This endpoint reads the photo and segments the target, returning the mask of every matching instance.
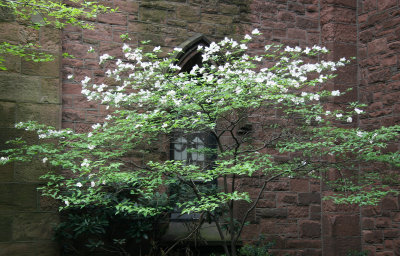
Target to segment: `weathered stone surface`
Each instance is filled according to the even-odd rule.
[[[181,20],[189,22],[195,22],[199,21],[201,17],[200,13],[200,9],[196,7],[184,6],[179,6],[176,10],[176,18],[179,20]]]
[[[42,160],[38,160],[36,161],[32,161],[28,163],[30,164],[24,163],[20,163],[18,162],[14,164],[14,180],[21,182],[39,182],[40,180],[40,176],[43,175],[49,171],[49,168],[40,161]]]
[[[257,213],[257,215],[263,218],[287,218],[288,214],[287,208],[267,208],[263,209],[260,209]]]
[[[15,74],[2,74],[0,77],[0,100],[12,101],[23,102],[40,102],[41,96],[41,86],[39,78],[34,78],[26,76],[22,76]]]
[[[39,241],[34,243],[30,242],[8,243],[0,243],[0,256],[6,256],[10,255],[17,256],[31,255],[40,256],[55,256],[59,255],[58,245],[54,242],[50,241]]]
[[[58,221],[58,216],[54,213],[20,213],[15,215],[13,219],[13,239],[17,241],[40,240],[51,240],[53,235],[53,229]]]
[[[36,191],[37,186],[35,184],[13,183],[4,183],[0,185],[0,209],[3,211],[10,211],[23,210],[28,211],[37,209],[37,189]]]
[[[0,23],[0,38],[5,41],[13,42],[13,43],[17,42],[21,39],[20,36],[20,27],[17,23],[1,22]]]
[[[299,193],[298,196],[298,203],[302,205],[316,204],[320,204],[321,202],[321,198],[320,193]]]
[[[155,22],[164,23],[167,17],[168,13],[168,11],[166,10],[155,9],[140,7],[139,14],[140,12],[140,19],[141,21],[150,22]]]
[[[60,116],[61,106],[54,104],[42,104],[22,103],[17,104],[16,118],[16,122],[35,120],[41,123],[53,126],[54,127],[60,127],[60,121],[61,123]]]
[[[291,191],[302,192],[309,192],[309,180],[305,179],[290,179],[290,189]]]
[[[329,256],[333,256],[344,255],[348,254],[349,251],[361,251],[361,241],[360,237],[340,237],[334,238],[328,237],[324,237],[323,241],[324,255]]]
[[[13,219],[11,215],[8,215],[0,214],[0,243],[3,242],[7,242],[12,240],[12,227]]]
[[[299,222],[300,228],[300,236],[303,238],[319,238],[321,235],[321,226],[320,222],[316,221],[302,220]]]
[[[323,215],[323,227],[324,235],[331,237],[357,236],[360,236],[360,232],[359,215],[336,215],[333,214],[329,215]]]
[[[45,103],[60,104],[61,102],[61,90],[60,81],[57,77],[57,79],[49,78],[42,78],[41,81],[41,94],[40,103]]]
[[[5,128],[13,128],[15,124],[15,118],[16,108],[16,104],[12,102],[0,102],[0,127]]]
[[[363,239],[365,243],[376,244],[382,243],[383,241],[383,232],[380,230],[364,230],[362,236],[363,234]]]
[[[48,62],[38,62],[28,61],[24,59],[21,60],[21,70],[22,74],[35,76],[52,77],[56,77],[56,78],[60,76],[60,65],[59,60],[57,55],[55,55],[55,60]]]

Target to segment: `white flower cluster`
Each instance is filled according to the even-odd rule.
[[[220,51],[221,48],[217,43],[213,42],[210,44],[211,45],[204,48],[204,53],[202,55],[203,62],[205,62],[209,60],[211,56],[212,56],[216,53]],[[224,41],[221,41],[221,45],[223,43]]]
[[[52,138],[64,138],[66,135],[74,133],[70,130],[42,130],[40,129],[37,131],[39,139]]]
[[[117,107],[125,106],[143,107],[147,109],[143,113],[151,114],[160,108],[180,107],[191,108],[196,111],[194,101],[200,94],[203,102],[209,103],[213,102],[219,106],[225,106],[239,99],[273,100],[279,102],[290,102],[296,104],[301,104],[319,100],[328,94],[321,92],[317,93],[301,92],[301,89],[309,84],[316,85],[332,77],[325,72],[335,71],[339,67],[348,62],[345,58],[337,62],[327,61],[320,61],[316,63],[305,63],[297,57],[307,55],[315,55],[328,52],[325,47],[316,46],[303,48],[299,47],[283,47],[279,45],[269,45],[264,48],[277,56],[278,61],[275,66],[263,67],[259,70],[255,70],[255,65],[263,65],[262,61],[269,55],[245,55],[242,50],[248,49],[246,43],[261,32],[256,28],[250,34],[244,36],[244,44],[229,38],[225,38],[218,43],[213,42],[208,46],[198,46],[198,50],[202,53],[203,66],[194,65],[188,74],[183,72],[176,75],[170,75],[181,68],[171,60],[155,57],[157,52],[161,52],[161,46],[155,46],[150,55],[144,54],[141,48],[133,49],[127,44],[123,44],[124,60],[115,60],[116,69],[106,71],[107,76],[118,81],[118,85],[90,84],[91,79],[87,76],[82,82],[83,87],[82,92],[90,100],[98,100],[105,104]],[[106,54],[100,57],[100,63],[113,58]],[[337,91],[330,92],[332,96],[340,96],[341,92]],[[317,77],[310,81],[310,73],[316,73]],[[352,117],[347,117],[347,122],[352,122]],[[175,48],[174,52],[183,51],[179,48]],[[97,129],[101,127],[97,125],[92,129]],[[88,145],[89,150],[95,145]],[[317,121],[323,118],[315,117]],[[160,125],[166,128],[166,123]],[[296,92],[292,92],[294,87]]]
[[[100,62],[99,60],[99,64],[103,64],[106,60],[112,59],[112,55],[111,57],[110,55],[106,53],[107,54],[103,54],[103,55],[99,57]]]
[[[90,167],[90,161],[89,160],[85,158],[81,164],[81,167],[86,167],[86,168]]]
[[[0,164],[4,164],[8,162],[9,161],[9,157],[0,157]]]

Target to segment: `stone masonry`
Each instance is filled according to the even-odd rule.
[[[0,40],[19,44],[32,43],[39,43],[44,51],[54,54],[56,61],[45,63],[35,63],[11,56],[5,56],[7,71],[0,72],[0,149],[6,149],[5,141],[23,136],[30,141],[36,141],[37,137],[32,134],[19,132],[14,129],[14,124],[23,121],[34,120],[60,128],[61,124],[61,83],[60,76],[61,72],[60,63],[61,42],[60,31],[44,28],[37,30],[28,28],[17,23],[11,15],[5,9],[0,9]],[[41,197],[36,188],[40,183],[38,177],[46,172],[40,162],[11,164],[0,167],[0,256],[19,255],[27,255],[50,256],[57,255],[57,245],[52,241],[53,227],[58,222],[57,208],[54,203]]]
[[[0,147],[4,146],[4,141],[17,135],[12,128],[15,122],[32,119],[81,132],[87,132],[93,123],[101,122],[107,113],[105,107],[97,103],[87,102],[81,94],[80,82],[86,75],[98,82],[104,80],[103,74],[107,68],[99,66],[98,57],[105,53],[121,57],[122,42],[120,35],[127,34],[131,40],[125,42],[133,46],[138,46],[142,40],[152,40],[149,47],[160,46],[166,51],[178,46],[193,35],[202,34],[210,40],[219,40],[226,36],[237,38],[257,27],[263,34],[262,39],[252,44],[254,51],[261,50],[264,44],[279,43],[292,46],[326,45],[331,51],[329,59],[336,60],[342,57],[356,57],[356,62],[338,71],[338,77],[326,85],[329,89],[342,91],[351,88],[350,92],[328,104],[345,105],[350,101],[360,100],[368,105],[367,114],[358,119],[355,125],[366,129],[383,125],[400,124],[400,59],[400,4],[398,0],[153,0],[106,0],[103,4],[118,8],[118,13],[103,15],[92,21],[95,30],[84,30],[74,27],[66,27],[60,36],[56,31],[47,29],[32,31],[17,24],[11,17],[0,15],[0,39],[16,42],[39,41],[44,49],[59,55],[61,51],[75,55],[75,59],[57,59],[56,63],[35,64],[15,58],[9,58],[7,62],[8,71],[0,73]],[[242,236],[245,241],[255,240],[261,232],[276,243],[273,250],[276,255],[305,255],[344,256],[351,250],[368,250],[371,256],[400,256],[400,197],[387,198],[378,207],[338,206],[320,198],[330,193],[317,180],[299,179],[282,179],[270,183]],[[38,183],[37,177],[43,171],[32,164],[27,167],[21,164],[2,168],[0,174],[0,255],[57,255],[55,246],[51,241],[51,225],[56,219],[49,202],[41,200],[35,189]],[[254,180],[244,181],[251,195],[255,195],[259,184]],[[388,150],[400,150],[398,143],[392,145]],[[273,117],[279,115],[272,110],[267,114]],[[66,79],[71,73],[75,79]],[[87,52],[92,47],[96,53]],[[62,96],[62,112],[60,107]]]

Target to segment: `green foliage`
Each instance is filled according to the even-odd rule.
[[[90,1],[72,0],[72,5],[67,5],[61,1],[37,0],[2,0],[0,3],[1,12],[6,12],[18,22],[24,25],[37,29],[39,29],[44,26],[52,27],[58,29],[62,28],[69,24],[73,26],[77,26],[86,29],[91,29],[94,27],[87,21],[94,18],[101,13],[110,13],[117,10],[105,6],[95,1]],[[12,55],[24,58],[26,60],[37,62],[46,62],[54,60],[54,55],[39,51],[40,47],[31,43],[23,44],[16,44],[13,42],[0,42],[0,70],[6,70],[4,62],[8,55]]]
[[[72,0],[73,6],[59,1],[37,0],[21,0],[15,1],[9,0],[5,0],[0,2],[0,6],[6,9],[15,16],[17,20],[23,20],[35,28],[39,28],[43,26],[49,25],[56,28],[62,28],[68,24],[84,28],[92,28],[92,26],[86,21],[96,17],[99,13],[114,12],[117,10],[100,4],[96,1],[90,1]]]
[[[128,255],[127,250],[134,245],[138,247],[140,242],[148,242],[158,238],[162,233],[159,221],[162,216],[145,217],[132,214],[117,214],[113,208],[87,206],[82,208],[70,208],[63,213],[61,223],[55,228],[55,237],[61,244],[64,253],[68,255],[72,254],[85,255],[92,251],[102,251],[120,253],[120,255]]]
[[[242,256],[271,256],[273,255],[269,253],[269,249],[276,243],[272,242],[267,242],[265,241],[265,237],[262,235],[260,235],[259,240],[253,245],[247,244],[240,248],[239,251],[239,255]]]
[[[240,43],[228,38],[198,49],[202,56],[202,65],[193,67],[189,72],[180,72],[174,57],[183,49],[174,49],[169,58],[162,57],[161,47],[155,47],[151,52],[144,52],[143,48],[132,49],[126,44],[123,48],[125,60],[116,60],[107,53],[100,57],[100,63],[111,62],[117,68],[106,72],[108,84],[94,84],[88,76],[82,82],[82,93],[90,100],[96,100],[110,107],[110,114],[103,123],[94,124],[89,133],[76,133],[70,130],[57,130],[33,121],[17,124],[16,128],[38,133],[39,144],[27,144],[22,138],[10,141],[10,149],[3,150],[0,163],[19,161],[41,161],[53,170],[42,177],[45,183],[41,190],[43,194],[61,202],[60,210],[81,209],[105,209],[115,214],[116,218],[156,219],[165,218],[172,212],[198,215],[197,225],[185,239],[191,239],[206,221],[214,223],[219,231],[226,255],[237,255],[236,247],[249,213],[254,209],[268,182],[280,177],[314,177],[326,181],[336,194],[328,198],[340,203],[356,203],[360,205],[374,205],[387,195],[398,192],[389,186],[396,183],[396,175],[390,175],[400,164],[399,153],[385,150],[388,144],[399,139],[400,126],[384,127],[368,131],[351,128],[354,119],[363,113],[363,104],[350,103],[336,110],[328,109],[326,103],[346,92],[324,90],[323,84],[335,76],[333,72],[350,61],[343,59],[336,62],[324,61],[321,55],[328,52],[325,48],[317,46],[306,49],[285,47],[278,45],[267,45],[263,54],[250,56],[246,52],[249,43],[259,32],[255,30],[253,36],[247,35]],[[176,140],[177,136],[188,143],[185,155],[198,159],[215,159],[210,161],[167,160],[162,148]],[[193,146],[188,140],[201,134],[215,140],[215,147]],[[141,238],[148,226],[144,224],[134,232],[115,238],[119,244],[128,238]],[[258,195],[251,198],[244,184],[256,176],[259,183]],[[234,211],[238,202],[251,203],[241,219],[234,219]],[[341,179],[327,180],[326,171],[336,170]],[[90,248],[102,247],[101,240],[92,240]],[[245,253],[262,253],[263,247],[248,249]],[[201,185],[218,181],[219,186],[209,187]],[[84,232],[100,232],[102,228],[88,229]],[[280,117],[271,114],[271,109],[279,111]],[[102,221],[94,219],[101,226]]]
[[[40,50],[40,46],[30,43],[22,45],[16,45],[5,42],[1,43],[0,44],[0,70],[6,70],[6,68],[3,64],[5,60],[5,56],[10,55],[12,55],[20,57],[28,61],[39,62],[45,62],[52,61],[54,60],[54,56],[50,54],[43,52],[38,51],[39,48]]]
[[[368,256],[370,255],[369,251],[363,251],[351,250],[353,251],[349,251],[346,256]]]

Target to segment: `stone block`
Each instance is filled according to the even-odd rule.
[[[1,37],[2,41],[15,42],[19,42],[21,38],[20,37],[20,27],[17,23],[11,22],[0,22],[0,39]]]
[[[33,210],[37,209],[37,187],[35,184],[15,183],[4,183],[0,185],[0,208],[2,211],[29,210]]]
[[[291,218],[309,218],[309,207],[307,206],[289,206],[288,209],[288,217]]]
[[[287,37],[291,39],[307,40],[306,39],[306,31],[302,29],[294,28],[288,28],[287,31]]]
[[[399,201],[394,197],[387,197],[382,200],[382,209],[385,210],[398,210],[399,208]]]
[[[324,235],[331,237],[356,236],[360,236],[360,232],[359,215],[323,215],[323,227]]]
[[[298,196],[298,203],[302,205],[319,204],[321,203],[321,198],[320,193],[299,193]]]
[[[350,9],[337,6],[325,6],[321,11],[321,24],[326,24],[334,22],[345,23],[355,23],[356,21],[356,15],[355,10]]]
[[[400,237],[400,231],[397,229],[386,229],[388,230],[384,230],[384,238],[386,242],[387,240],[385,239],[389,239],[398,238]]]
[[[12,102],[0,102],[0,127],[5,128],[13,128],[15,124],[15,118],[16,108],[16,104]]]
[[[41,96],[40,103],[45,103],[60,104],[61,102],[61,88],[60,81],[59,79],[47,78],[42,78],[41,81]]]
[[[297,193],[278,193],[277,196],[277,201],[279,205],[296,204],[297,202]]]
[[[4,165],[0,165],[0,181],[3,182],[10,182],[14,180],[14,167],[13,169],[14,164],[12,163],[11,163]]]
[[[392,223],[390,218],[388,217],[380,217],[376,218],[376,227],[379,228],[387,228],[391,227],[391,225]]]
[[[288,217],[288,213],[287,208],[265,208],[257,211],[257,216],[261,217],[262,218],[286,218]]]
[[[58,218],[56,214],[52,213],[20,213],[15,215],[13,221],[13,239],[16,241],[42,240],[51,240],[53,234],[53,230],[54,226],[58,223]]]
[[[367,44],[369,57],[371,55],[382,53],[388,50],[388,48],[387,39],[385,38],[378,38],[380,39],[376,39],[371,42],[370,42]]]
[[[0,243],[0,256],[7,256],[11,255],[16,256],[24,256],[28,255],[43,256],[54,256],[59,255],[59,250],[58,246],[56,242],[48,241],[39,241],[34,243],[30,242],[8,243]]]
[[[305,9],[304,5],[300,4],[301,3],[290,2],[288,5],[288,10],[296,13],[297,14],[304,15],[305,13]]]
[[[392,73],[389,68],[384,68],[386,69],[382,69],[369,73],[368,76],[368,80],[370,83],[385,82],[391,77]]]
[[[37,134],[36,134],[32,132],[28,132],[23,130],[18,130],[14,128],[0,128],[0,150],[9,148],[9,146],[6,142],[13,139],[18,137],[22,137],[23,139],[29,143],[37,143],[38,139]]]
[[[129,13],[127,14],[137,13],[139,9],[139,3],[135,1],[136,2],[130,1],[118,0],[114,0],[114,4],[119,7],[119,11]]]
[[[39,103],[41,99],[41,88],[40,79],[34,77],[24,76],[13,74],[2,74],[0,77],[0,100],[12,101],[21,102],[35,102]]]
[[[298,238],[298,225],[296,224],[289,224],[283,223],[285,224],[278,224],[277,227],[277,233],[283,235],[284,237],[291,238]]]
[[[40,211],[55,212],[57,212],[59,207],[60,207],[61,202],[54,199],[50,197],[44,196],[39,196],[39,207]]]
[[[60,121],[60,117],[61,105],[55,104],[40,104],[22,103],[18,103],[17,106],[16,118],[16,122],[35,120],[40,123],[52,126],[59,129],[61,123]]]
[[[286,248],[290,248],[288,249],[295,248],[322,248],[322,245],[321,240],[303,239],[291,239],[286,241]]]
[[[86,42],[91,43],[95,43],[107,41],[112,41],[112,29],[111,25],[105,24],[96,24],[93,29],[89,30],[87,29],[83,31],[83,41]]]
[[[260,230],[258,231],[262,234],[266,234],[270,235],[280,233],[280,230],[278,229],[277,222],[275,219],[261,219],[260,222],[259,226],[258,224]]]
[[[110,13],[106,14],[102,14],[98,16],[98,21],[104,23],[115,25],[119,25],[124,26],[127,24],[127,18],[126,14],[118,13]]]
[[[150,8],[140,7],[139,12],[139,19],[140,21],[149,22],[164,23],[166,19],[168,16],[168,12],[167,10],[155,9]]]
[[[53,55],[55,59],[53,61],[43,62],[36,62],[30,61],[23,59],[21,61],[21,73],[25,75],[30,75],[48,77],[53,77],[57,78],[60,77],[60,64],[59,59],[57,55]]]
[[[328,237],[324,237],[323,241],[324,255],[325,256],[339,256],[346,255],[351,251],[361,251],[361,241],[360,237],[334,237],[336,238]]]
[[[321,234],[321,226],[320,222],[316,221],[305,220],[301,220],[299,221],[300,231],[300,236],[303,238],[319,238]]]
[[[340,6],[350,7],[352,8],[356,8],[357,4],[357,1],[355,0],[323,0],[322,3],[323,4],[332,4]]]
[[[2,65],[6,67],[7,71],[10,72],[20,73],[21,69],[21,59],[20,57],[8,54],[4,54],[3,56],[4,58],[4,62],[3,60]]]
[[[12,239],[12,225],[13,219],[11,215],[7,215],[1,214],[0,217],[0,242],[4,242],[11,241]]]
[[[280,11],[277,16],[277,18],[279,21],[286,22],[294,22],[295,20],[295,16],[292,12],[284,11]]]
[[[269,182],[266,187],[266,190],[269,191],[288,191],[289,189],[289,182],[285,181],[275,181],[273,182]]]
[[[381,10],[386,10],[393,7],[397,6],[397,1],[395,0],[387,0],[381,1],[383,0],[379,1],[378,2],[378,9]]]
[[[92,58],[97,58],[97,54],[95,53],[88,52],[88,51],[90,48],[90,46],[77,42],[63,42],[63,45],[64,49],[67,49],[67,52],[72,55],[83,59]],[[75,67],[79,67],[77,66],[76,65],[78,60],[74,59],[67,59],[71,64],[71,66]]]
[[[50,170],[48,166],[42,163],[41,160],[32,160],[29,164],[25,163],[17,162],[13,165],[15,165],[14,170],[14,180],[21,182],[40,182],[40,176],[44,175],[45,174]]]
[[[264,194],[262,199],[260,199],[257,205],[257,207],[266,208],[275,208],[276,206],[276,194],[274,193],[267,193],[265,194]]]
[[[375,218],[363,218],[362,221],[362,228],[365,229],[374,229],[375,227]]]
[[[40,34],[40,39],[39,41],[42,49],[53,52],[58,55],[61,49],[61,32],[60,30],[48,27],[42,27],[39,32]]]
[[[240,9],[237,5],[227,4],[220,3],[219,6],[219,11],[224,14],[228,14],[235,15],[240,13]]]
[[[176,18],[179,20],[181,20],[189,22],[196,22],[200,21],[200,9],[195,7],[188,6],[184,5],[186,6],[181,6],[177,7],[176,12]]]
[[[10,8],[3,7],[1,8],[0,9],[0,22],[8,22],[13,21],[15,20],[15,16],[11,10]]]
[[[290,190],[296,192],[309,192],[309,180],[307,179],[290,179]]]
[[[374,244],[378,244],[383,242],[383,232],[380,230],[365,230],[362,232],[363,240],[366,243]]]
[[[335,41],[351,43],[355,43],[357,38],[357,30],[355,25],[343,24],[339,24],[329,23],[327,24],[322,26],[322,41],[324,44],[331,41]]]
[[[211,14],[202,14],[201,17],[201,22],[204,23],[214,24],[214,25],[218,24],[223,25],[227,25],[232,24],[233,20],[232,16],[227,15]]]
[[[296,26],[302,29],[306,29],[307,31],[314,30],[318,29],[319,28],[319,24],[318,20],[310,19],[311,18],[306,18],[299,16],[296,19]]]

